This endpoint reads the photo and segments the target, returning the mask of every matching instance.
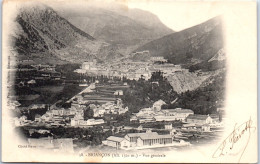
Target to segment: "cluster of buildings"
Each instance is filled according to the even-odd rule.
[[[129,133],[127,134],[123,137],[112,136],[108,137],[105,141],[101,142],[105,145],[119,149],[128,149],[126,150],[133,149],[140,149],[151,148],[162,147],[179,145],[180,143],[180,141],[175,141],[173,135],[165,134],[167,135],[160,135],[156,132],[153,132],[149,131],[145,133]],[[184,143],[183,145],[188,145],[188,143]]]
[[[45,125],[58,126],[66,126],[79,127],[92,126],[106,123],[103,119],[105,114],[115,114],[120,115],[128,111],[128,107],[124,107],[121,98],[114,99],[117,101],[109,101],[105,103],[101,104],[95,104],[90,102],[89,109],[86,109],[86,104],[88,104],[89,100],[84,99],[84,92],[91,92],[96,87],[91,84],[91,85],[75,96],[67,101],[71,103],[71,107],[67,109],[59,107],[55,104],[51,106],[47,106],[44,104],[33,104],[28,107],[29,111],[40,109],[47,109],[46,113],[42,115],[36,114],[34,122],[39,123],[44,123]],[[28,124],[33,122],[29,120],[24,116],[15,119],[15,126],[22,126]],[[93,110],[93,116],[85,121],[84,117],[84,110],[86,113],[86,110]],[[118,90],[114,93],[121,94],[121,90]],[[97,117],[99,119],[93,119]]]
[[[161,109],[161,106],[165,104],[165,102],[161,100],[159,100],[155,102],[152,107],[148,108],[144,108],[139,111],[139,112],[134,114],[131,118],[130,121],[139,121],[140,123],[147,122],[166,121],[170,121],[179,120],[184,121],[189,115],[193,115],[194,113],[192,110],[188,109],[183,109],[179,108],[173,109]]]
[[[105,114],[116,114],[120,115],[126,113],[128,111],[128,107],[125,107],[124,109],[121,99],[118,99],[117,102],[117,104],[111,102],[107,102],[107,103],[101,105],[97,105],[91,104],[90,108],[91,107],[93,109],[94,113],[94,117],[104,117]]]
[[[81,67],[80,69],[76,69],[74,72],[91,76],[100,76],[102,75],[108,77],[118,77],[122,78],[124,77],[131,80],[137,80],[141,78],[148,80],[151,76],[153,72],[162,71],[165,77],[178,71],[182,71],[182,69],[180,65],[169,64],[165,58],[161,56],[156,56],[158,57],[150,57],[150,60],[149,60],[145,62],[138,62],[130,60],[126,60],[119,62],[109,63],[97,64],[96,60],[84,62]],[[145,54],[150,52],[148,51],[149,52],[144,51],[145,52],[136,52],[136,54],[140,54],[138,53]]]

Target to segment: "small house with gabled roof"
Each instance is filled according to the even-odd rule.
[[[206,124],[211,124],[213,120],[209,115],[204,115],[196,114],[192,114],[194,115],[189,115],[186,119],[188,123],[201,124],[199,125],[203,124],[201,125]]]

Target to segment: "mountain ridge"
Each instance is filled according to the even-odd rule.
[[[222,32],[221,16],[218,16],[200,24],[172,34],[163,37],[152,41],[138,48],[134,51],[141,51],[148,50],[152,56],[163,56],[167,59],[172,63],[177,64],[183,64],[191,61],[191,59],[208,60],[214,56],[212,55],[216,53],[224,46]]]

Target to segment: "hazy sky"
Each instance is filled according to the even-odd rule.
[[[228,9],[224,8],[223,2],[220,0],[213,2],[206,1],[200,0],[201,1],[195,0],[191,0],[187,1],[183,0],[105,0],[107,1],[99,0],[78,0],[73,3],[74,7],[79,8],[90,5],[95,5],[99,6],[103,5],[105,6],[109,6],[115,2],[120,4],[124,6],[128,6],[130,8],[135,8],[145,10],[157,15],[160,20],[167,26],[175,31],[180,31],[187,28],[201,23],[221,14]],[[60,6],[61,2],[64,7],[66,5],[72,7],[71,2],[67,0],[57,0],[52,2],[52,4]]]
[[[213,17],[220,15],[223,11],[223,6],[216,2],[210,2],[212,3],[202,1],[198,2],[194,1],[194,2],[189,1],[189,2],[182,1],[182,2],[178,1],[172,2],[174,1],[159,1],[161,2],[155,1],[150,1],[132,2],[128,1],[128,6],[131,8],[138,8],[143,10],[147,10],[153,13],[158,16],[161,21],[167,26],[175,31],[179,31],[187,28],[201,23],[208,20]]]

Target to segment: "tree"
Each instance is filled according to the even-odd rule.
[[[85,109],[84,110],[84,120],[89,120],[87,119],[93,118],[94,114],[94,112],[92,108],[91,110],[89,106]]]

